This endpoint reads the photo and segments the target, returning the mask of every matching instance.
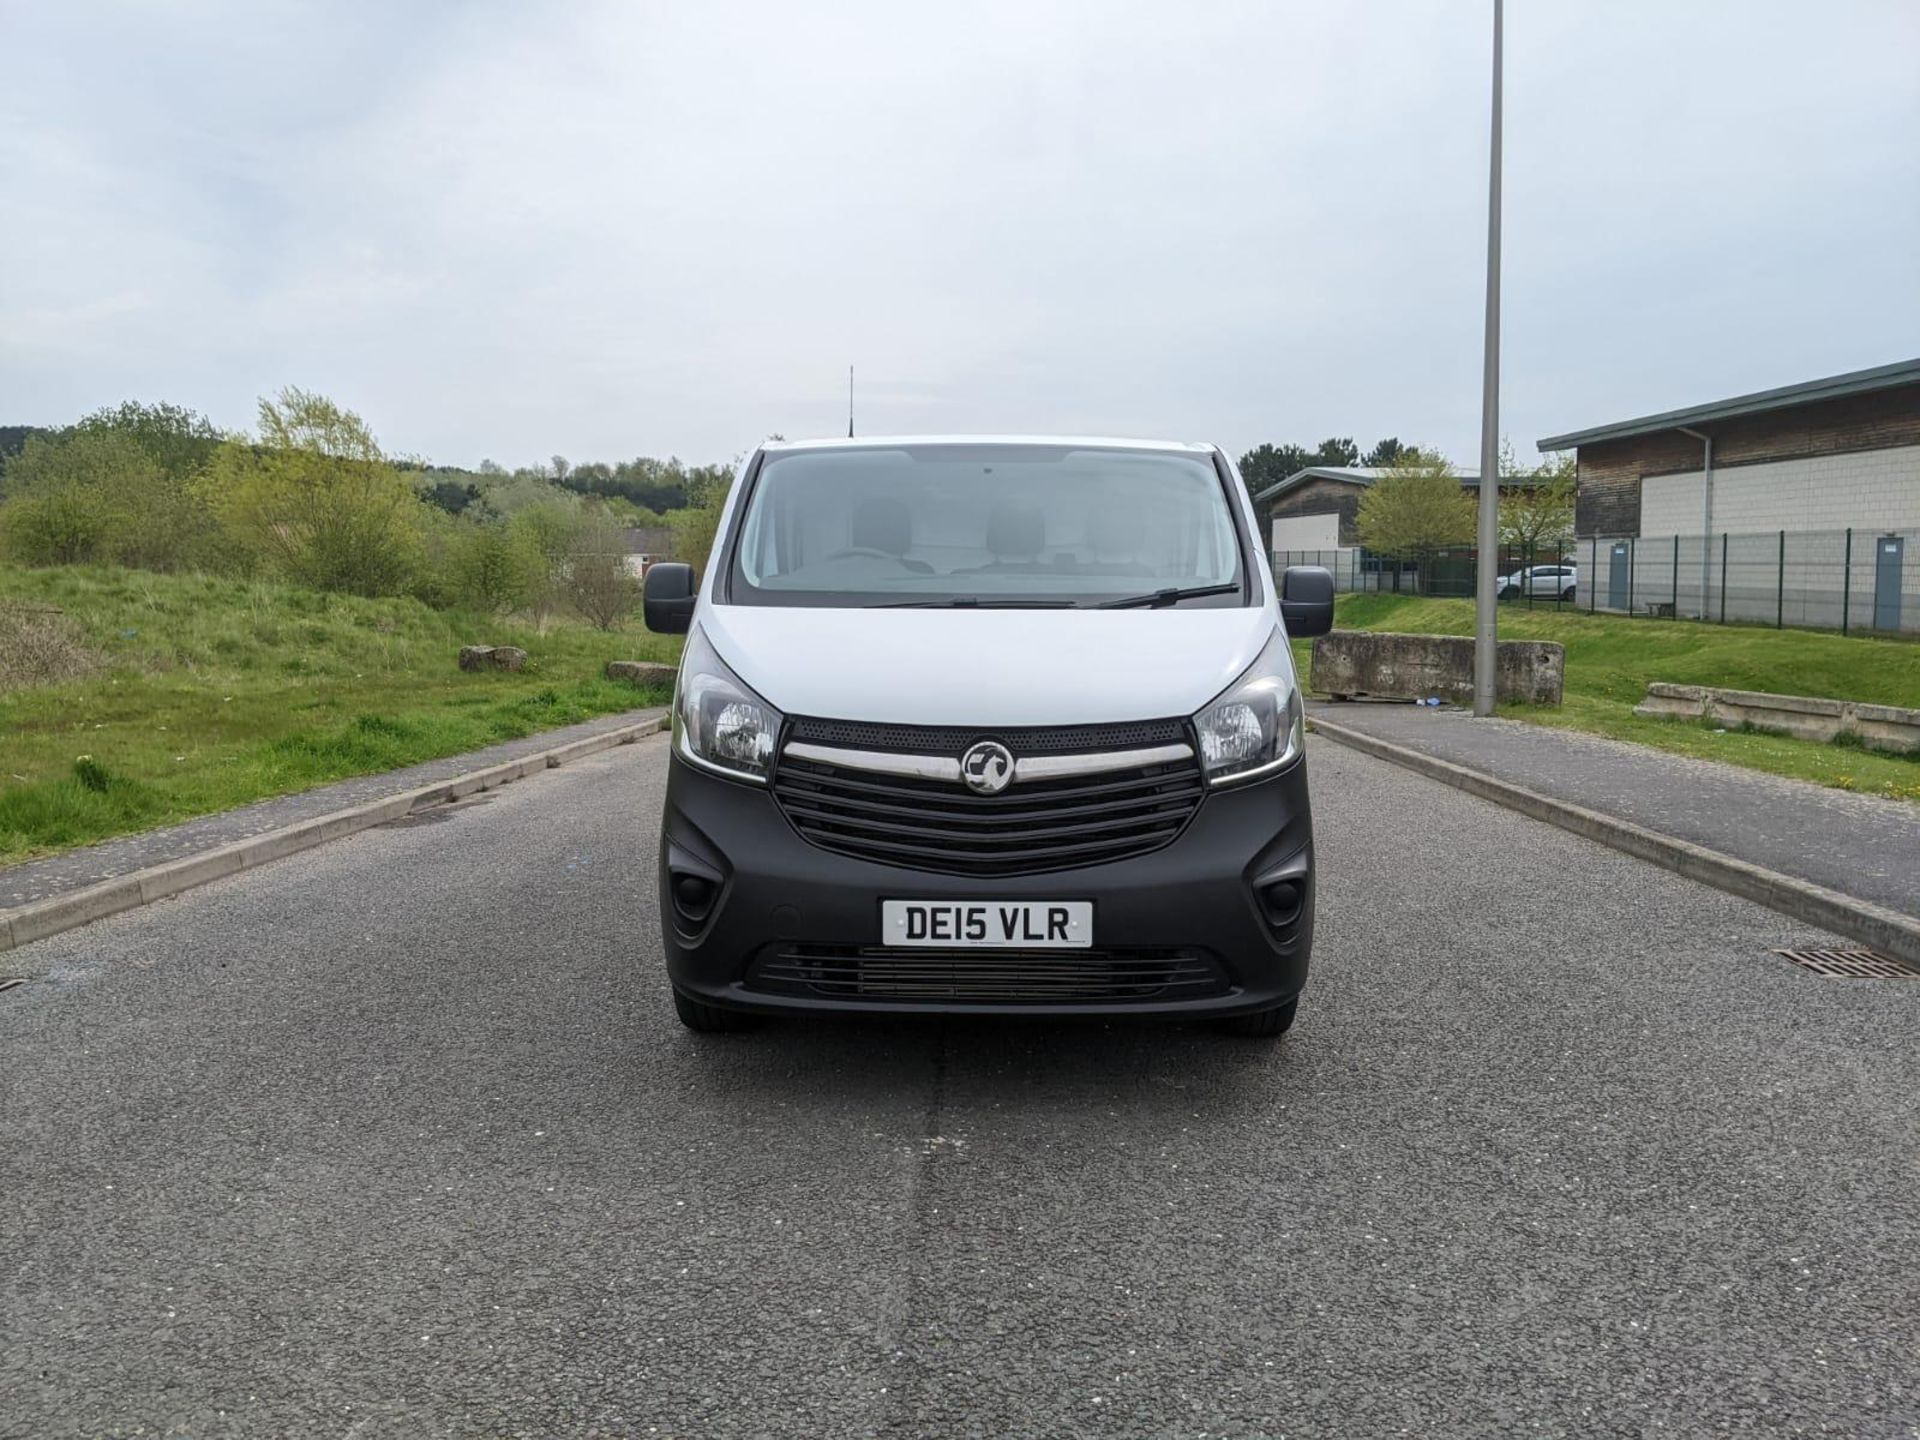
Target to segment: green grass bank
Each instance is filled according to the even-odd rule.
[[[541,625],[437,610],[407,599],[372,600],[251,581],[94,567],[28,569],[0,566],[0,863],[11,862],[349,777],[398,768],[667,699],[601,677],[610,658],[677,660],[678,639],[653,636],[635,622],[608,634],[569,621]],[[462,673],[455,660],[464,643],[512,644],[530,655],[523,672]]]
[[[1536,723],[1587,731],[1691,756],[1715,759],[1834,787],[1920,802],[1920,760],[1748,731],[1724,731],[1698,722],[1642,718],[1631,713],[1653,681],[1815,696],[1901,706],[1920,706],[1920,642],[1819,632],[1639,619],[1504,604],[1499,617],[1501,638],[1553,640],[1566,647],[1565,701],[1561,707],[1503,707],[1502,714]],[[1338,599],[1335,623],[1339,628],[1456,635],[1473,633],[1472,601],[1354,593]],[[1311,642],[1299,642],[1295,654],[1309,687]]]

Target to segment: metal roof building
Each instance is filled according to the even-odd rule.
[[[1911,628],[1920,623],[1920,357],[1552,435],[1537,442],[1543,451],[1575,450],[1577,458],[1576,536],[1598,592],[1581,599],[1616,609],[1639,608],[1654,594],[1672,611],[1787,624],[1798,596],[1802,623]]]

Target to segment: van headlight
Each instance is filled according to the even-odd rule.
[[[729,776],[764,782],[769,772],[782,720],[781,714],[744,684],[719,657],[697,625],[688,634],[676,688],[673,715],[674,744],[682,756],[696,764]]]
[[[1277,770],[1294,761],[1304,747],[1304,713],[1285,633],[1277,627],[1271,640],[1250,668],[1228,690],[1194,715],[1203,769],[1211,785],[1222,785],[1248,780]]]

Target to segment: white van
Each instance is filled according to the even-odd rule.
[[[744,465],[727,502],[706,575],[658,562],[645,575],[648,627],[688,636],[674,700],[670,773],[659,848],[662,931],[677,1013],[694,1030],[730,1029],[769,1013],[1158,1014],[1216,1019],[1233,1032],[1273,1037],[1289,1028],[1307,973],[1314,918],[1313,855],[1301,703],[1287,637],[1325,633],[1332,623],[1333,580],[1319,567],[1289,568],[1277,592],[1256,540],[1255,517],[1230,459],[1208,444],[1009,438],[868,439],[766,444]]]

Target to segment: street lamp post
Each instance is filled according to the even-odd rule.
[[[1474,671],[1474,715],[1490,716],[1495,710],[1497,624],[1496,567],[1495,560],[1498,537],[1498,436],[1502,105],[1502,0],[1493,0],[1493,45],[1490,162],[1482,425],[1478,513]]]

